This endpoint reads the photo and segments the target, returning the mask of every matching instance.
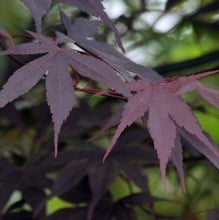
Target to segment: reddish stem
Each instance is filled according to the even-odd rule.
[[[93,88],[87,87],[83,88],[75,87],[75,90],[82,92],[84,92],[96,95],[111,97],[117,98],[125,100],[128,99],[123,96],[113,91],[110,91],[110,90],[106,92],[102,93],[103,91],[104,90]]]

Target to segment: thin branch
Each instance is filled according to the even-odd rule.
[[[98,89],[87,87],[83,88],[75,87],[76,92],[77,91],[89,93],[91,94],[104,96],[108,97],[112,97],[120,99],[127,100],[127,98],[121,95],[120,94],[110,90],[105,91],[100,89]]]

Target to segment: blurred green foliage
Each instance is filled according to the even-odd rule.
[[[19,0],[1,0],[0,3],[0,26],[12,34],[19,34],[23,32],[30,24],[31,17],[30,14],[26,8],[21,4]]]

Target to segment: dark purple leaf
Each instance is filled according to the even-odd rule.
[[[123,134],[122,134],[117,142],[118,147],[117,148],[120,146],[122,147],[125,146],[130,147],[128,146],[133,146],[137,147],[136,144],[140,144],[145,138],[146,133],[145,129],[139,126],[139,127],[134,128],[130,128]]]
[[[113,31],[117,42],[122,51],[124,52],[124,49],[118,32],[113,23],[109,18],[107,14],[105,13],[103,5],[101,4],[101,0],[58,0],[58,2],[68,4],[78,8],[83,11],[87,12],[87,13],[101,18],[111,29]]]
[[[43,189],[39,189],[34,187],[28,187],[30,188],[26,188],[22,190],[22,194],[24,199],[26,202],[27,203],[34,209],[32,210],[36,210],[38,208],[42,201],[44,201],[46,198],[46,196],[44,192],[43,193]]]
[[[184,192],[186,188],[185,185],[184,175],[183,164],[183,157],[182,150],[183,152],[181,141],[179,135],[177,135],[176,140],[175,146],[172,150],[172,152],[170,158],[170,159],[174,166],[175,166],[180,178],[181,184],[183,190]]]
[[[219,163],[218,156],[213,152],[209,149],[209,147],[202,142],[195,136],[191,134],[190,134],[182,129],[179,129],[179,131],[180,135],[184,138],[187,143],[189,143],[189,147],[191,148],[191,147],[195,149],[195,150],[199,152],[209,159],[209,160],[213,165],[219,169]],[[219,153],[217,146],[215,146],[215,150]],[[213,146],[213,143],[212,144]]]
[[[143,145],[137,146],[133,145],[132,147],[125,147],[123,146],[119,147],[113,152],[112,153],[116,160],[120,161],[124,160],[132,162],[135,162],[135,160],[139,160],[144,162],[144,164],[157,166],[159,163],[156,152],[152,147],[147,145]]]
[[[207,136],[202,131],[202,130],[188,105],[180,98],[176,95],[179,85],[185,85],[186,81],[189,83],[195,80],[215,73],[217,71],[210,71],[212,72],[207,72],[193,76],[187,79],[184,77],[173,80],[166,80],[160,83],[148,84],[147,82],[135,81],[129,83],[128,87],[132,90],[136,88],[135,94],[131,97],[125,105],[123,115],[117,129],[105,154],[104,159],[106,158],[114,146],[117,140],[125,128],[133,123],[138,117],[147,116],[147,126],[154,143],[154,147],[157,151],[158,156],[160,163],[161,173],[163,182],[166,190],[165,177],[167,164],[171,156],[172,152],[174,153],[174,164],[179,172],[182,181],[183,181],[182,174],[182,161],[175,160],[181,158],[180,152],[181,147],[176,139],[177,139],[177,134],[176,125],[184,129],[189,133],[195,136],[219,158],[219,153]],[[175,151],[172,150],[179,145],[179,149]]]
[[[124,95],[129,98],[130,94],[130,93],[128,89],[125,84],[121,80],[114,70],[109,66],[100,60],[94,57],[73,52],[72,52],[68,55],[73,58],[70,60],[70,64],[83,76],[104,84]]]
[[[13,104],[8,104],[8,105],[4,107],[1,111],[1,117],[6,118],[10,123],[10,124],[18,126],[21,126],[23,123],[19,110],[18,112],[17,110]]]
[[[89,167],[93,165],[92,164],[90,160],[84,160],[86,161],[81,160],[83,161],[73,161],[66,166],[66,167],[62,169],[57,178],[55,181],[52,191],[52,194],[55,196],[61,195],[61,194],[66,192],[74,186],[79,183],[81,179],[85,176],[88,171]]]
[[[102,135],[105,131],[112,127],[117,125],[120,121],[121,120],[124,106],[124,103],[120,105],[116,111],[108,120],[101,129],[95,136],[91,138],[91,140],[95,139]]]
[[[92,79],[101,83],[103,83],[119,92],[125,96],[130,96],[130,93],[124,82],[120,79],[115,70],[100,60],[94,57],[78,53],[79,52],[64,48],[59,48],[56,42],[42,35],[31,32],[27,32],[37,40],[37,42],[21,44],[0,53],[0,55],[7,55],[11,54],[15,55],[24,54],[35,54],[46,53],[45,55],[25,65],[19,69],[12,75],[4,86],[2,91],[0,91],[0,107],[4,107],[7,103],[12,101],[25,93],[29,90],[39,81],[43,74],[47,74],[46,82],[47,98],[54,124],[54,138],[55,156],[57,155],[58,143],[58,136],[62,125],[64,121],[68,116],[72,108],[76,102],[71,78],[67,72],[68,65],[71,64],[77,71],[81,75]]]
[[[66,71],[66,69],[67,63],[65,58],[61,53],[54,57],[54,63],[51,63],[48,69],[48,75],[46,79],[47,96],[47,100],[50,107],[50,112],[51,110],[54,126],[54,132],[55,152],[55,156],[57,156],[58,150],[58,135],[60,131],[62,125],[64,121],[68,116],[71,110],[76,104],[76,98],[74,94],[73,84],[72,80],[70,76]]]
[[[199,125],[197,120],[192,113],[192,112],[188,105],[180,99],[176,97],[176,99],[173,95],[172,98],[174,97],[174,99],[170,100],[172,99],[167,100],[169,103],[169,112],[172,118],[176,123],[178,126],[183,128],[189,133],[194,135],[202,142],[207,146],[208,146],[210,150],[214,153],[219,156],[218,152],[212,144],[208,137],[204,135],[200,126]]]
[[[118,204],[121,204],[131,206],[140,206],[148,204],[151,204],[157,200],[159,200],[159,199],[154,197],[147,193],[135,193],[123,198],[118,201]]]
[[[32,213],[29,211],[15,211],[17,212],[7,213],[3,216],[2,220],[16,220],[14,219],[19,220],[35,220],[32,217]],[[1,220],[1,216],[0,218]]]
[[[116,220],[136,220],[138,219],[136,214],[134,210],[134,209],[126,207],[121,206],[117,206],[114,211],[114,214],[116,218]]]
[[[8,174],[8,172],[10,172],[14,170],[15,170],[15,166],[5,158],[1,156],[0,157],[0,174],[1,178]]]
[[[151,99],[151,104],[149,108],[148,125],[149,132],[154,142],[154,148],[156,149],[160,163],[160,164],[162,179],[166,190],[165,175],[166,177],[166,166],[167,164],[173,148],[175,147],[176,131],[175,125],[174,123],[169,116],[169,115],[168,111],[164,110],[167,108],[168,100],[170,97],[169,95],[165,93],[166,92],[161,89],[157,88],[152,90]]]
[[[9,171],[8,171],[3,175],[1,175],[0,179],[1,183],[0,190],[0,207],[1,209],[5,206],[8,201],[8,200],[13,192],[18,189],[21,182],[21,172],[16,169],[13,170]]]
[[[86,218],[86,208],[65,208],[67,209],[62,209],[58,211],[51,215],[50,215],[44,219],[42,220],[61,220],[59,219],[68,220],[73,220],[71,219],[78,220],[85,220]]]
[[[51,185],[53,181],[46,176],[46,172],[43,172],[34,167],[32,167],[28,164],[26,164],[24,173],[25,175],[25,185],[29,186],[27,187],[42,188],[49,188]]]
[[[48,52],[50,49],[50,48],[46,43],[42,45],[37,43],[31,43],[33,42],[29,43],[19,44],[6,50],[7,51],[1,51],[0,54],[3,55],[28,55],[48,53]],[[49,42],[45,39],[47,41],[43,41],[46,42],[48,43]]]
[[[148,183],[147,178],[144,172],[144,170],[142,166],[133,162],[131,164],[130,161],[122,161],[122,164],[119,160],[120,164],[120,169],[122,169],[126,176],[128,180],[130,180],[134,183],[145,193],[149,191],[148,187]],[[135,159],[134,157],[133,160]]]
[[[213,71],[209,71],[193,75],[179,77],[173,78],[175,79],[168,78],[164,80],[164,86],[168,87],[170,92],[176,93],[174,94],[176,95],[180,95],[185,93],[190,92],[196,89],[200,84],[196,81],[202,78],[210,76],[215,74],[219,72],[218,70],[211,70]]]
[[[44,57],[40,57],[17,70],[8,80],[6,84],[4,85],[2,90],[0,92],[0,107],[4,107],[7,103],[12,101],[20,96],[24,94],[32,88],[40,79],[46,72],[47,70],[47,66],[46,61]]]
[[[219,108],[219,90],[212,89],[204,86],[201,84],[197,82],[197,86],[196,88],[200,95],[209,103],[213,105],[218,108]]]
[[[67,16],[66,16],[64,12],[61,12],[61,17],[66,29],[67,29],[69,35],[72,36],[74,35],[74,38],[79,40],[79,37],[81,37],[81,42],[83,39],[87,39],[89,37],[93,37],[98,31],[98,26],[100,22],[98,21],[92,21],[82,17],[78,17],[74,22],[73,25],[70,20]]]
[[[92,199],[89,205],[88,212],[88,219],[90,220],[91,218],[96,205],[103,195],[104,195],[111,184],[116,177],[117,175],[117,168],[115,163],[113,162],[115,161],[111,161],[91,168],[91,172],[89,174],[89,179],[90,185],[92,192]]]
[[[91,191],[89,187],[88,180],[88,178],[84,177],[81,182],[77,185],[73,187],[69,190],[61,195],[60,194],[60,198],[71,203],[77,203],[75,204],[82,203],[88,203],[91,199]]]
[[[96,207],[92,217],[92,220],[111,220],[112,218],[112,213],[114,208],[114,204],[111,198],[104,197],[103,199],[99,201]]]
[[[149,93],[141,92],[134,96],[130,97],[127,103],[124,107],[123,115],[121,119],[121,121],[116,132],[115,133],[111,141],[110,145],[107,150],[104,156],[104,158],[103,159],[104,161],[111,151],[117,140],[126,127],[131,125],[136,119],[143,116],[147,110],[150,98]],[[141,107],[144,106],[143,108]]]
[[[68,32],[68,35],[77,42],[77,44],[85,50],[93,54],[94,54],[117,70],[124,78],[130,79],[129,72],[132,72],[138,75],[142,78],[146,80],[153,81],[158,81],[162,79],[162,77],[152,69],[139,65],[133,62],[117,51],[110,45],[104,42],[99,42],[91,40],[86,39],[86,37],[91,36],[97,28],[97,23],[88,20],[83,18],[80,18],[75,21],[74,24],[71,24],[67,16],[62,13],[62,20]],[[82,36],[78,30],[85,26],[88,30],[82,32]]]
[[[40,162],[37,167],[38,171],[45,172],[52,172],[58,169],[66,167],[67,168],[73,161],[81,164],[81,162],[85,161],[89,158],[93,158],[92,157],[96,158],[100,158],[103,153],[103,151],[104,150],[96,148],[95,150],[93,146],[92,150],[88,149],[90,150],[84,148],[84,150],[65,151],[60,152],[58,157],[56,158],[54,163],[54,158],[48,158],[45,160]],[[74,163],[71,165],[74,166]]]
[[[49,45],[52,46],[49,54],[45,56],[41,57],[33,61],[22,67],[18,70],[9,78],[8,82],[4,85],[3,89],[0,94],[0,107],[2,107],[11,101],[22,95],[31,89],[39,80],[46,72],[48,75],[46,82],[48,104],[49,104],[53,119],[54,125],[54,138],[55,156],[57,155],[58,147],[58,135],[63,122],[67,117],[72,108],[75,104],[75,99],[73,87],[71,78],[68,73],[66,73],[67,64],[66,60],[62,54],[57,51],[49,40],[40,36],[39,35],[39,39],[45,44],[35,45],[33,42],[31,47],[29,47],[29,43],[18,46],[7,51],[2,53],[9,54],[21,53],[19,52],[22,51],[24,52],[21,54],[29,53],[29,50],[23,50],[23,47],[27,46],[30,50],[34,50],[36,54],[39,49],[39,53],[46,52],[46,49],[49,50]]]
[[[38,1],[32,0],[22,0],[24,4],[28,7],[35,21],[36,29],[39,34],[41,31],[41,20],[42,18],[46,13],[50,7],[52,0],[36,0]]]

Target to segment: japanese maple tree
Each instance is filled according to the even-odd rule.
[[[82,162],[77,168],[78,172],[72,176],[65,177],[67,172],[76,166],[73,162],[63,171],[65,178],[75,178],[80,181],[84,175],[88,175],[88,179],[92,193],[92,197],[88,205],[87,219],[91,219],[96,206],[118,174],[117,170],[118,166],[146,193],[147,189],[143,186],[147,181],[141,173],[141,169],[132,163],[125,165],[124,161],[117,158],[123,154],[121,149],[120,155],[116,150],[120,139],[120,135],[139,118],[145,127],[152,140],[160,166],[162,180],[166,190],[166,170],[169,160],[175,167],[180,177],[183,190],[185,190],[183,167],[183,154],[182,139],[187,141],[198,151],[205,156],[219,169],[219,150],[208,135],[204,133],[191,109],[180,95],[195,90],[209,103],[219,108],[219,91],[205,86],[197,80],[217,73],[218,70],[210,71],[192,75],[168,78],[163,78],[159,73],[152,69],[137,64],[127,58],[124,53],[124,48],[116,28],[104,10],[101,0],[60,0],[56,1],[48,0],[22,0],[21,2],[28,8],[34,20],[35,26],[35,31],[26,30],[24,34],[26,42],[14,45],[13,36],[5,30],[0,29],[0,36],[8,42],[0,53],[1,56],[8,56],[17,62],[19,67],[9,78],[0,92],[0,108],[4,107],[29,91],[41,80],[45,78],[46,90],[46,99],[51,113],[54,126],[54,145],[55,157],[59,157],[58,150],[59,134],[64,121],[68,119],[69,114],[77,105],[77,91],[120,99],[123,103],[103,128],[97,135],[98,136],[111,127],[118,126],[104,155],[103,160],[109,160],[109,163],[100,165],[96,162],[103,152],[98,150],[90,160],[86,160],[86,153],[79,155]],[[72,21],[59,7],[60,20],[65,31],[61,32],[55,29],[51,35],[44,34],[42,26],[42,20],[52,5],[61,3],[72,6],[91,15],[99,18],[110,28],[114,35],[121,52],[105,42],[95,40],[94,36],[97,32],[100,21],[79,17]],[[62,188],[66,180],[60,175],[52,190],[53,195],[63,195],[70,187]],[[129,205],[129,202],[141,201],[142,195],[138,194],[133,197],[128,197],[118,203]],[[88,83],[95,82],[91,85],[98,85],[105,86],[103,90],[98,87],[80,86],[82,80]],[[150,203],[158,199],[149,195],[143,202]],[[29,56],[29,61],[23,62],[19,56]],[[136,172],[140,177],[133,177],[130,171]],[[133,215],[133,210],[120,206],[127,210]],[[113,210],[117,213],[119,206],[115,206]],[[81,202],[87,201],[85,197]],[[87,169],[90,164],[91,170]],[[116,151],[114,155],[114,146]]]

